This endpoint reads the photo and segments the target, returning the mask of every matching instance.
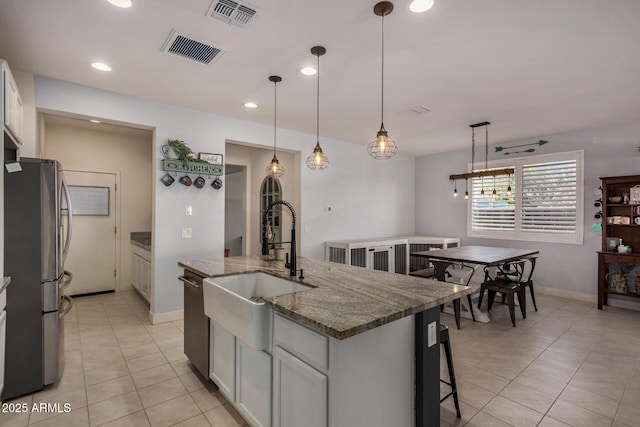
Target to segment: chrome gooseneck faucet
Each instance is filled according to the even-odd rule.
[[[296,251],[296,241],[295,237],[296,215],[294,208],[289,202],[282,200],[275,200],[269,204],[262,218],[262,255],[268,255],[269,251],[267,233],[267,215],[272,210],[273,206],[278,204],[286,206],[290,210],[292,217],[291,236],[290,240],[291,254],[290,259],[284,266],[290,270],[290,276],[295,277],[297,272]]]

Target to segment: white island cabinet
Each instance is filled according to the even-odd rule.
[[[238,410],[241,414],[253,427],[268,427],[272,426],[271,401],[272,376],[271,371],[271,355],[267,352],[253,349],[222,327],[211,321],[210,326],[210,377],[218,386],[220,391]]]
[[[212,321],[210,331],[210,377],[218,386],[221,392],[236,408],[252,427],[300,427],[383,426],[409,427],[414,425],[414,386],[413,317],[409,316],[343,340],[339,340],[317,332],[282,315],[273,312],[273,325],[272,344],[269,350],[255,350]]]

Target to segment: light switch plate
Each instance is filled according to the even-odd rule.
[[[427,341],[428,339],[427,346],[431,347],[437,343],[436,328],[436,323],[435,321],[428,324],[428,332]]]
[[[182,228],[181,233],[182,238],[185,239],[192,238],[192,228]]]

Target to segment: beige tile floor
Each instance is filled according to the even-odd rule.
[[[594,304],[547,296],[538,295],[539,312],[534,312],[530,303],[528,317],[524,321],[518,313],[516,329],[511,326],[506,305],[496,304],[491,314],[493,321],[487,325],[463,319],[462,329],[456,331],[452,316],[442,314],[443,323],[454,326],[450,331],[463,418],[456,419],[452,398],[442,404],[440,425],[495,426],[640,426],[640,312],[611,308],[599,312]],[[66,318],[66,367],[61,381],[55,386],[26,397],[15,399],[10,403],[70,403],[72,411],[65,413],[0,413],[0,426],[172,426],[244,426],[245,422],[218,393],[214,385],[197,374],[183,353],[183,324],[179,321],[151,326],[147,319],[147,308],[135,292],[76,298],[75,307]],[[443,361],[441,373],[446,378],[446,366]]]
[[[441,405],[441,426],[470,426],[640,426],[640,312],[609,307],[600,312],[594,304],[543,295],[536,295],[539,311],[535,312],[528,299],[527,318],[523,320],[516,307],[516,328],[512,327],[506,305],[495,304],[491,313],[492,322],[484,324],[462,319],[461,330],[456,330],[453,317],[442,314],[442,322],[449,326],[461,404],[462,419],[456,419],[453,399],[448,399]],[[447,378],[444,360],[441,367],[442,378]]]

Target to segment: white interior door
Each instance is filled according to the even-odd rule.
[[[73,211],[73,231],[71,245],[65,265],[65,269],[73,273],[73,281],[65,291],[66,294],[75,295],[115,290],[116,278],[116,174],[84,171],[73,171],[65,170],[64,174],[71,191],[71,199]]]

